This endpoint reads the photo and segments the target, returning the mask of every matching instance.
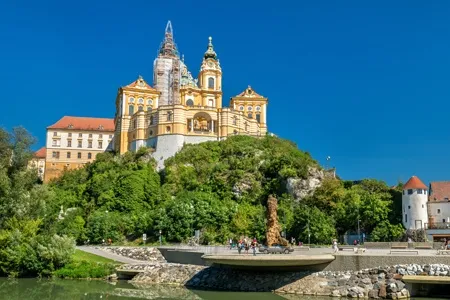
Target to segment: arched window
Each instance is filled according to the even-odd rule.
[[[189,106],[194,106],[194,103],[192,99],[188,99],[186,102],[186,105]]]
[[[152,116],[150,116],[150,125],[153,125],[154,123],[154,117]]]
[[[138,111],[143,111],[144,109],[142,105],[138,106]]]
[[[208,102],[208,106],[210,107],[214,107],[214,99],[209,99]]]
[[[208,80],[208,88],[210,89],[214,89],[214,79],[213,77],[209,77]]]
[[[133,115],[134,113],[134,105],[129,105],[128,111],[129,109],[129,115]]]
[[[172,121],[172,113],[173,112],[169,111],[167,113],[167,121]]]
[[[260,122],[260,114],[256,114],[256,119],[259,124]]]
[[[88,159],[91,159],[92,158],[92,154],[90,153],[88,153]]]
[[[235,115],[233,118],[233,125],[237,125],[237,118]]]
[[[141,98],[139,98],[138,101],[139,104],[143,104],[144,102],[145,101]]]
[[[252,113],[248,113],[248,118],[253,118],[253,114]]]

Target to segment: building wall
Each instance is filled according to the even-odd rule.
[[[45,158],[41,158],[35,157],[33,159],[32,158],[28,164],[29,169],[30,168],[35,168],[37,171],[39,178],[41,178],[41,180],[44,180],[45,174]]]
[[[423,190],[412,189],[412,194],[408,194],[408,190],[404,190],[402,196],[402,214],[403,224],[406,229],[422,229],[428,221],[427,205],[428,197],[427,191]],[[421,190],[422,194],[417,193]]]
[[[450,202],[434,202],[434,201],[428,203],[428,211],[429,217],[434,219],[434,222],[439,223],[448,223],[450,229]]]
[[[111,150],[113,145],[114,133],[109,131],[89,131],[62,129],[48,129],[47,134],[45,166],[45,172],[44,181],[47,182],[52,179],[60,176],[64,170],[69,170],[78,168],[89,162],[93,161],[98,153],[102,153],[107,150]],[[79,140],[81,143],[81,147],[78,147]],[[79,136],[80,132],[82,134],[81,139]],[[71,145],[69,145],[69,140],[71,141]],[[78,153],[82,156],[79,158]]]
[[[146,143],[149,145],[154,145],[156,150],[152,155],[155,159],[157,163],[157,170],[160,170],[164,168],[164,161],[168,158],[173,156],[183,147],[185,140],[184,135],[176,134],[172,134],[168,135],[164,135],[160,136],[151,139]]]

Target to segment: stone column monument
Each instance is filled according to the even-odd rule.
[[[269,195],[267,203],[267,225],[266,238],[268,247],[274,245],[272,244],[277,244],[285,246],[288,246],[288,241],[281,237],[280,233],[281,229],[278,223],[277,211],[278,203],[277,199],[273,195]]]

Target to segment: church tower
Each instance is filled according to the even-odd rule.
[[[411,229],[415,230],[424,228],[424,224],[428,222],[427,203],[428,194],[427,192],[428,188],[418,177],[412,176],[406,183],[403,187],[402,196],[402,206],[403,224],[406,229]]]
[[[154,77],[153,75],[154,86],[161,94],[159,100],[159,106],[178,104],[180,103],[180,84],[181,80],[180,63],[180,58],[174,39],[172,26],[169,20],[166,26],[164,39],[160,47],[158,55],[154,62]]]
[[[212,37],[209,37],[209,41],[208,45],[207,50],[204,55],[199,75],[199,84],[202,91],[202,105],[207,107],[222,108],[222,72],[219,60],[217,59],[217,55],[213,47],[212,41]]]

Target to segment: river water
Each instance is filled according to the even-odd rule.
[[[137,288],[130,284],[122,281],[114,284],[103,281],[93,280],[68,280],[26,279],[12,279],[0,278],[0,300],[53,300],[106,299],[110,300],[115,299],[119,300],[132,299],[169,299],[198,300],[202,299],[221,300],[278,300],[284,299],[319,300],[330,299],[332,298],[313,297],[289,295],[283,296],[270,293],[219,292],[190,290],[183,287],[165,286],[155,286],[143,289]],[[427,298],[420,298],[423,300]]]

